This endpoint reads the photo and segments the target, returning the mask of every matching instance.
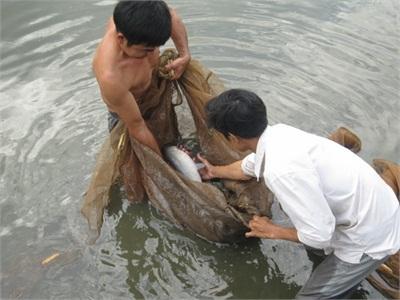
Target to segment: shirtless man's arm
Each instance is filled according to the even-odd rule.
[[[128,129],[130,135],[143,144],[149,147],[161,156],[161,153],[158,144],[150,130],[148,128],[142,116],[136,101],[131,92],[119,82],[110,78],[105,78],[100,85],[102,96],[110,110],[118,114]]]
[[[179,58],[178,58],[168,65],[166,66],[168,70],[172,69],[176,72],[172,79],[177,79],[184,73],[185,69],[191,58],[190,51],[189,52],[187,33],[184,25],[181,19],[177,13],[174,9],[170,8],[171,20],[171,37],[179,54]]]

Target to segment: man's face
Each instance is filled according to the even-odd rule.
[[[130,57],[141,59],[144,58],[151,58],[155,56],[158,57],[159,55],[159,47],[150,47],[142,45],[130,45],[132,46],[127,46],[124,50],[125,53]]]
[[[122,36],[121,38],[120,36],[120,45],[122,50],[126,55],[130,57],[139,59],[150,58],[156,57],[158,60],[159,54],[159,47],[151,47],[143,45],[128,45],[127,39]]]

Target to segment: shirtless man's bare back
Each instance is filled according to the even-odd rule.
[[[160,47],[171,37],[179,53],[179,58],[166,67],[175,70],[174,80],[181,76],[190,59],[186,30],[179,16],[162,1],[121,1],[115,6],[113,18],[108,23],[105,34],[96,51],[93,61],[93,70],[99,85],[101,95],[109,110],[117,114],[127,127],[131,136],[160,154],[160,149],[154,137],[142,117],[136,100],[146,92],[151,82],[152,72],[158,61]]]

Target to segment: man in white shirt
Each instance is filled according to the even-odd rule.
[[[202,179],[222,178],[246,180],[252,177],[262,178],[267,186],[274,194],[293,224],[295,228],[285,228],[273,223],[268,218],[255,216],[249,224],[250,230],[245,236],[273,239],[283,239],[304,244],[315,249],[323,249],[327,256],[321,264],[315,269],[307,282],[297,295],[298,298],[338,298],[345,297],[367,276],[400,248],[400,213],[399,204],[393,191],[368,164],[352,152],[331,140],[311,134],[283,124],[268,126],[265,104],[256,94],[245,90],[233,89],[225,92],[210,101],[206,107],[208,125],[223,134],[236,149],[243,151],[249,150],[253,152],[243,159],[226,166],[213,166],[206,159],[198,157],[206,165],[201,171]]]

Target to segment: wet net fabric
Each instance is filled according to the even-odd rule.
[[[110,188],[117,181],[122,181],[128,199],[132,201],[141,201],[146,199],[170,220],[208,240],[220,242],[234,242],[243,239],[247,223],[254,214],[269,216],[273,196],[264,185],[253,180],[244,182],[224,180],[222,190],[207,182],[193,182],[176,171],[152,150],[130,137],[123,123],[119,122],[104,143],[97,158],[96,166],[83,203],[82,212],[87,219],[91,229],[98,232],[102,225],[104,209],[108,206]],[[189,107],[196,129],[196,136],[203,154],[212,164],[227,164],[242,158],[245,154],[234,151],[219,133],[207,129],[203,106],[212,98],[224,90],[223,84],[214,74],[195,60],[191,61],[182,77],[177,81],[171,81],[163,70],[163,65],[175,57],[175,53],[167,50],[160,58],[160,73],[154,74],[151,85],[146,95],[138,100],[142,115],[161,148],[166,145],[177,144],[181,138],[174,106],[178,105],[185,99]]]

